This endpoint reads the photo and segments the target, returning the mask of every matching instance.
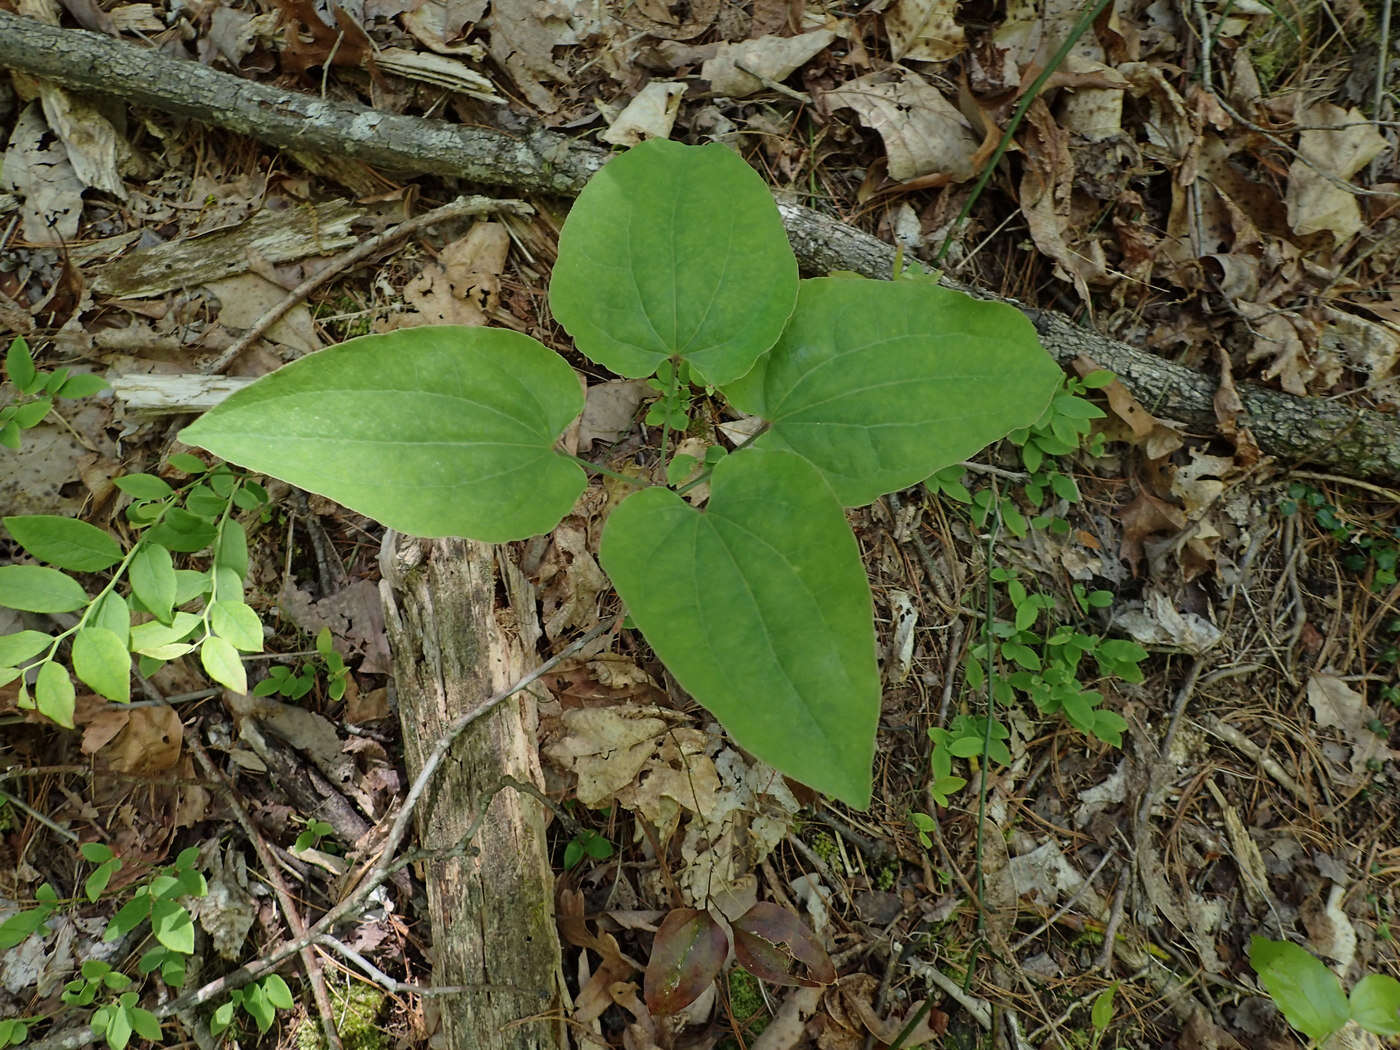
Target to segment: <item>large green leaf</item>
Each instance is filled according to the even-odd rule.
[[[868,805],[880,686],[875,659],[872,602],[858,547],[836,499],[815,469],[791,453],[746,451],[719,462],[712,477],[712,496],[703,514],[669,490],[654,487],[630,496],[610,515],[601,541],[600,558],[646,639],[684,688],[715,714],[738,743],[783,772],[859,808]]]
[[[222,458],[326,496],[404,532],[427,537],[460,535],[498,543],[550,530],[571,507],[586,482],[581,468],[553,450],[557,437],[583,407],[582,391],[574,372],[561,358],[529,337],[507,330],[437,325],[357,338],[292,363],[238,392],[182,431],[181,440],[205,448]]]
[[[676,354],[685,359],[712,385],[738,379],[777,339],[793,307],[798,282],[797,267],[778,212],[762,179],[729,149],[717,143],[694,148],[666,140],[648,140],[610,162],[592,178],[572,207],[562,231],[550,288],[551,309],[584,355],[628,378],[651,375],[663,360]]]
[[[1350,1017],[1350,1007],[1336,975],[1320,960],[1299,946],[1254,935],[1249,950],[1250,961],[1263,986],[1292,1026],[1319,1043],[1346,1024]]]
[[[794,315],[778,344],[749,374],[723,391],[734,406],[763,417],[773,425],[754,447],[793,450],[822,471],[845,506],[862,506],[882,494],[915,484],[942,468],[966,458],[1015,429],[1035,422],[1049,403],[1062,378],[1059,368],[1041,347],[1030,323],[1010,305],[975,300],[951,290],[915,281],[880,281],[841,277],[803,281]]]

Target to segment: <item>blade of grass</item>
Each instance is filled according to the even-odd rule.
[[[966,220],[1000,161],[1030,106],[1050,77],[1063,63],[1073,47],[1089,28],[1108,4],[1110,0],[1095,0],[1092,6],[1086,7],[1059,48],[1019,101],[996,148],[987,161],[966,202],[948,231],[939,250],[932,263],[935,268],[940,265],[950,249],[954,238]]]

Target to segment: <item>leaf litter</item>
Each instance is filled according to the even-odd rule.
[[[1388,487],[1298,475],[1260,458],[1233,387],[1262,381],[1296,394],[1400,405],[1394,134],[1317,49],[1288,64],[1270,50],[1282,16],[1265,5],[1241,3],[1184,14],[1169,5],[1113,5],[1036,102],[949,261],[961,275],[1035,305],[1080,311],[1103,331],[1218,377],[1218,433],[1198,433],[1113,384],[1106,391],[1108,455],[1072,463],[1085,503],[1070,534],[1000,548],[1069,610],[1066,578],[1117,592],[1105,629],[1141,638],[1155,651],[1146,682],[1105,687],[1134,727],[1124,751],[1094,747],[1048,720],[1028,726],[1025,765],[988,771],[997,828],[1013,830],[1002,862],[987,854],[1001,936],[1037,935],[1018,955],[1026,973],[1054,972],[1065,1009],[1116,976],[1134,1009],[1113,1022],[1125,1045],[1221,1046],[1287,1035],[1266,1001],[1187,986],[1194,966],[1252,990],[1243,952],[1252,931],[1294,935],[1341,970],[1393,969],[1394,752],[1394,586],[1381,575],[1397,502]],[[257,80],[277,71],[299,87],[471,123],[531,119],[591,136],[639,97],[665,100],[624,134],[721,139],[739,148],[786,198],[845,215],[930,256],[1033,76],[1079,12],[1069,4],[1012,4],[993,17],[910,0],[843,14],[793,3],[633,5],[628,9],[491,2],[217,9],[188,46]],[[975,793],[936,810],[940,842],[925,851],[907,817],[926,806],[923,728],[969,695],[944,689],[962,654],[945,624],[978,625],[963,612],[981,571],[976,536],[948,507],[918,496],[897,543],[874,513],[855,516],[889,604],[879,641],[891,658],[884,724],[914,731],[882,736],[880,796],[871,814],[836,813],[730,747],[641,651],[600,652],[549,677],[540,730],[554,797],[578,800],[617,852],[561,879],[560,924],[581,965],[573,1020],[664,1041],[635,988],[664,908],[760,895],[826,914],[826,948],[845,947],[834,988],[773,997],[772,1045],[844,1046],[891,1038],[931,995],[923,1038],[965,1008],[930,977],[928,958],[959,958],[974,937],[975,911],[957,885],[977,857]],[[5,173],[27,247],[6,247],[0,302],[91,367],[188,368],[187,351],[225,346],[280,285],[274,268],[338,250],[375,221],[362,210],[324,211],[362,174],[228,151],[206,130],[94,117],[52,96],[9,112]],[[554,231],[544,218],[521,231],[490,222],[389,259],[376,274],[350,278],[246,358],[250,372],[414,311],[547,333],[541,308]],[[168,716],[79,697],[79,755],[94,762],[92,786],[24,784],[26,803],[88,835],[100,817],[138,870],[227,827]],[[123,450],[156,448],[156,428],[103,403],[32,430],[0,485],[7,513],[88,513],[116,523],[110,482]],[[545,646],[592,626],[612,607],[595,559],[598,522],[619,489],[597,488],[544,547],[514,553],[540,619],[516,627]],[[335,586],[271,556],[258,585],[305,632],[330,623],[367,687],[384,681],[363,519],[322,507],[357,574],[340,609]],[[377,748],[320,696],[321,730],[289,734],[371,808],[384,799]],[[11,995],[103,949],[85,918],[4,961]],[[288,252],[232,242],[221,271],[206,272],[207,235],[272,211],[301,222]],[[984,970],[977,988],[1048,1039],[1062,1001]],[[641,390],[627,390],[578,437],[597,454],[640,435]],[[25,900],[62,854],[58,839],[22,857],[5,834],[3,901]],[[210,865],[239,925],[253,913],[234,890],[251,854],[228,846]],[[91,15],[127,37],[164,27],[167,11],[133,5]],[[32,722],[5,744],[9,757],[35,767],[63,752]],[[192,717],[230,758],[243,752],[219,698]],[[890,928],[867,926],[852,901],[883,892],[899,903]],[[908,545],[915,534],[965,567],[930,577]],[[293,838],[306,814],[264,799],[268,829]],[[434,183],[375,180],[375,192],[400,205]],[[1120,939],[1100,969],[1085,964],[1116,912]],[[386,958],[404,942],[387,918],[365,923]],[[194,693],[208,683],[191,669],[158,680],[166,693]],[[1364,10],[1337,9],[1347,40],[1367,38]],[[1167,716],[1190,682],[1173,749],[1161,754]],[[1201,74],[1197,15],[1208,18],[1214,65]],[[1174,958],[1168,978],[1134,977],[1163,955]],[[149,281],[163,257],[180,259],[172,280]],[[712,996],[691,1026],[727,1015]],[[81,240],[67,265],[53,248]],[[379,68],[372,55],[407,50]]]

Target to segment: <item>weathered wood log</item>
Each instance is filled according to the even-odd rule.
[[[454,176],[489,185],[566,195],[576,194],[609,157],[607,152],[543,129],[523,135],[393,114],[265,86],[95,33],[58,28],[0,11],[0,64],[80,91],[104,94],[241,133],[280,147],[363,161],[393,171]],[[1263,452],[1289,463],[1310,463],[1346,475],[1400,481],[1400,420],[1384,413],[1280,393],[1255,384],[1238,383],[1250,427]],[[1065,365],[1081,354],[1116,372],[1134,396],[1160,414],[1211,433],[1217,427],[1211,400],[1217,383],[1210,377],[1077,326],[1061,315],[1022,307],[1033,320],[1047,349]],[[846,268],[877,279],[891,275],[894,250],[874,237],[807,208],[780,203],[787,232],[804,270],[811,274]]]
[[[556,975],[560,957],[553,907],[553,882],[540,803],[511,789],[497,790],[502,774],[541,785],[534,702],[526,691],[499,705],[463,733],[415,811],[420,846],[449,853],[427,863],[425,875],[433,940],[433,984],[468,990],[425,1002],[438,1007],[445,1046],[451,1050],[556,1050],[562,1043]],[[538,661],[497,620],[495,552],[491,545],[465,540],[418,540],[389,532],[380,558],[381,586],[408,771],[415,778],[435,742],[461,713],[516,682]],[[489,806],[485,820],[468,843],[462,840],[483,804]]]

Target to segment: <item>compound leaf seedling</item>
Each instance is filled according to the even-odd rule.
[[[680,683],[724,724],[737,743],[795,778],[861,808],[868,805],[880,693],[868,582],[842,509],[912,485],[1043,416],[1063,379],[1022,315],[1006,304],[979,302],[926,281],[882,282],[847,276],[801,281],[777,211],[761,179],[727,148],[652,140],[612,160],[585,188],[565,221],[550,289],[551,307],[583,355],[625,377],[661,374],[664,425],[675,430],[690,399],[684,379],[719,388],[734,408],[760,416],[767,433],[725,458],[706,457],[712,496],[700,512],[666,489],[650,488],[625,498],[605,525],[599,555],[639,629]],[[502,542],[547,532],[568,512],[585,484],[580,467],[554,446],[583,405],[578,380],[564,360],[526,336],[501,329],[436,327],[361,337],[293,363],[240,391],[182,432],[182,440],[333,499],[407,533]],[[679,468],[668,475],[673,486],[690,472]]]

